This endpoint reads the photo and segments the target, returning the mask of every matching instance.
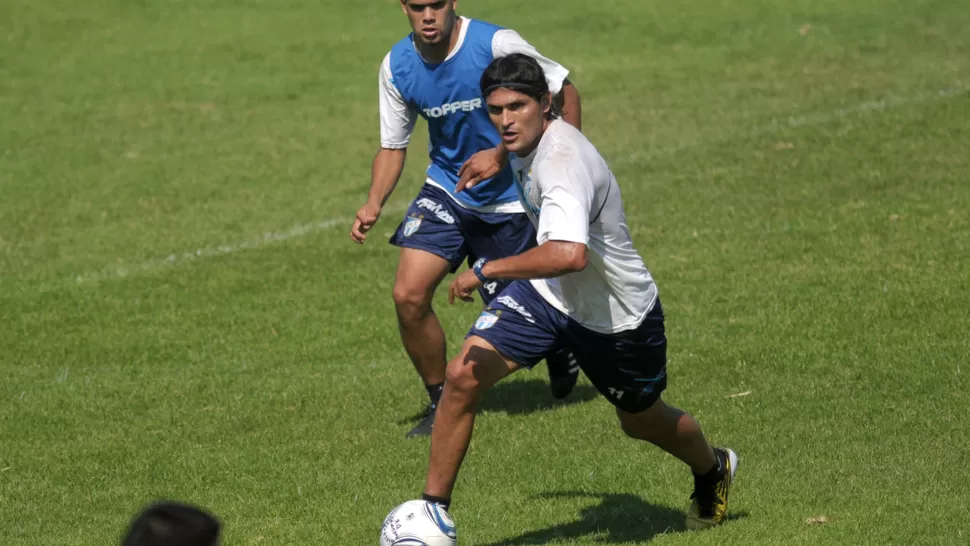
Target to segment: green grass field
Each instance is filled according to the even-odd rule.
[[[422,491],[428,441],[406,441],[404,417],[418,410],[426,396],[400,345],[390,295],[397,252],[384,242],[422,182],[427,136],[418,131],[406,173],[371,241],[362,248],[349,241],[350,220],[364,198],[377,139],[376,73],[383,54],[409,29],[394,0],[339,2],[300,0],[3,0],[0,17],[0,545],[102,545],[116,543],[134,511],[157,497],[203,504],[223,519],[226,545],[372,545],[387,511]],[[968,542],[970,271],[970,14],[964,0],[686,0],[681,2],[548,0],[461,0],[462,13],[516,28],[543,52],[568,66],[583,97],[585,131],[611,163],[621,185],[636,242],[660,286],[668,321],[671,379],[666,399],[697,414],[712,440],[733,447],[742,458],[728,525],[698,534],[682,530],[691,477],[673,458],[621,436],[610,405],[585,382],[562,404],[548,394],[545,367],[518,374],[488,394],[454,498],[461,545],[568,544],[956,544]],[[477,314],[475,305],[448,307],[442,297],[438,307],[453,352]]]

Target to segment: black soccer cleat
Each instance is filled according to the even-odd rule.
[[[435,407],[429,404],[419,417],[420,421],[406,434],[406,438],[426,437],[431,435],[435,418]]]
[[[568,349],[562,349],[546,358],[550,382],[550,387],[553,397],[557,399],[562,399],[566,397],[573,391],[578,379],[580,368],[574,355]]]

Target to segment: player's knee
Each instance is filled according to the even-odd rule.
[[[644,423],[635,419],[628,419],[620,418],[620,425],[622,430],[628,437],[639,440],[650,441],[651,437],[649,427]]]
[[[446,384],[455,392],[464,396],[474,396],[479,390],[480,385],[475,373],[475,362],[460,355],[448,364],[446,371]]]
[[[657,404],[646,410],[636,413],[628,413],[621,410],[617,409],[617,413],[622,431],[629,437],[635,439],[653,443],[661,432],[664,424],[661,417],[664,413],[664,409]]]
[[[399,319],[403,322],[412,322],[420,319],[429,313],[431,309],[431,301],[433,293],[429,294],[423,290],[416,289],[403,283],[397,283],[393,290],[392,296]]]

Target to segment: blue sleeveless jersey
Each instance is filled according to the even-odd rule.
[[[518,197],[511,169],[507,167],[493,179],[455,195],[459,169],[466,160],[479,151],[496,147],[500,141],[500,135],[490,121],[479,84],[482,73],[493,58],[492,46],[493,36],[501,27],[470,19],[464,41],[454,56],[439,64],[426,63],[415,49],[410,34],[392,48],[390,58],[391,80],[409,106],[428,121],[430,139],[429,152],[431,163],[427,171],[428,176],[463,202],[473,207],[483,207],[517,201]]]

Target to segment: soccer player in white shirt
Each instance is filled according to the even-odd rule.
[[[429,467],[423,499],[448,506],[461,462],[471,439],[476,407],[484,391],[519,368],[535,366],[548,352],[567,346],[593,384],[615,407],[622,431],[631,437],[650,442],[685,462],[694,474],[695,485],[687,520],[688,529],[706,528],[724,521],[728,494],[739,459],[731,449],[711,447],[694,417],[665,403],[660,396],[666,385],[666,343],[663,314],[656,286],[632,242],[618,184],[603,158],[581,132],[556,117],[541,66],[528,55],[515,54],[493,60],[479,82],[492,120],[510,153],[522,203],[538,231],[538,246],[519,255],[490,261],[480,260],[453,281],[449,299],[469,300],[474,289],[495,279],[514,280],[489,304],[469,333],[460,354],[448,363],[445,386],[433,432]]]
[[[512,172],[499,164],[501,140],[484,107],[477,78],[494,58],[518,52],[537,58],[546,74],[550,88],[564,108],[564,118],[579,128],[581,121],[580,98],[564,67],[542,56],[515,31],[456,14],[457,0],[400,0],[401,8],[410,21],[412,32],[395,44],[382,62],[379,74],[379,94],[381,147],[373,161],[371,187],[365,204],[358,211],[350,234],[354,241],[363,244],[401,176],[412,132],[419,117],[426,119],[429,133],[429,164],[425,185],[412,203],[390,242],[401,249],[393,295],[402,342],[427,389],[430,403],[420,422],[407,434],[409,438],[431,434],[436,406],[443,386],[446,365],[445,336],[431,305],[435,289],[449,272],[455,272],[464,260],[471,264],[478,258],[498,258],[518,254],[535,245],[535,233],[519,202]],[[579,369],[571,365],[568,351],[548,355],[550,386],[557,399],[567,395],[575,383]],[[454,193],[461,174],[472,180],[488,179],[468,192]],[[504,286],[500,280],[482,286],[481,297],[487,304]]]

